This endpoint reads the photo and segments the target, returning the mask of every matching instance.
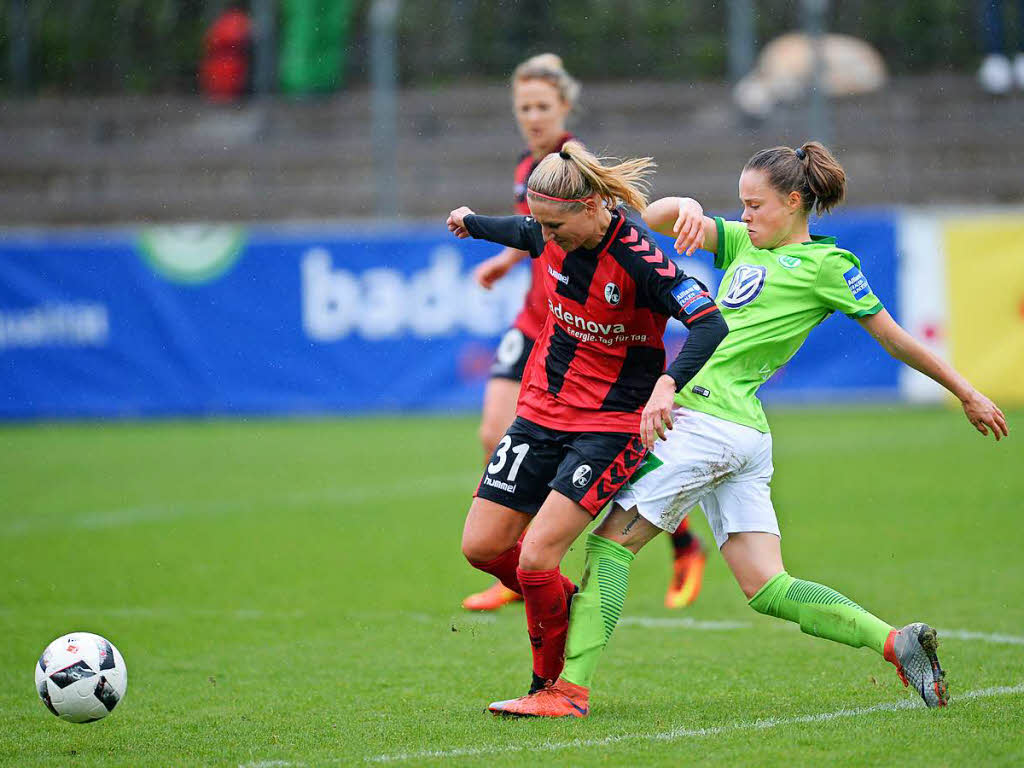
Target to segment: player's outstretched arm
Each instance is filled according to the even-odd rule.
[[[680,254],[691,255],[698,247],[717,254],[717,229],[714,220],[704,215],[702,206],[693,198],[668,197],[659,199],[648,206],[643,213],[645,223],[660,234],[676,235],[675,250]]]
[[[451,211],[447,221],[448,229],[460,239],[470,238],[487,240],[514,249],[525,251],[535,257],[539,255],[545,246],[540,226],[529,216],[502,216],[498,217],[477,215],[469,207],[463,206]]]
[[[890,355],[935,380],[960,400],[966,416],[970,422],[981,434],[987,435],[990,429],[997,441],[1008,435],[1008,427],[1004,413],[988,398],[975,389],[970,383],[949,364],[934,354],[915,339],[898,324],[885,309],[875,314],[857,319],[861,325]]]

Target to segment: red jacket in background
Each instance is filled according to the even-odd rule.
[[[218,101],[229,101],[237,99],[246,92],[249,76],[252,36],[252,25],[247,13],[238,9],[230,9],[220,15],[208,30],[204,39],[204,53],[199,72],[200,91],[209,98]]]

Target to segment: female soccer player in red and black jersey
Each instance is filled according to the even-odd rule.
[[[531,173],[545,156],[560,149],[572,136],[566,129],[567,120],[578,99],[581,85],[565,71],[560,56],[548,53],[531,57],[518,66],[512,76],[513,107],[517,124],[526,145],[514,171],[514,209],[517,214],[529,215],[526,199],[526,183]],[[531,283],[522,308],[500,342],[485,390],[479,434],[485,461],[489,459],[514,417],[525,365],[546,317],[547,309],[543,286],[543,267],[537,259],[531,263]],[[489,289],[523,259],[528,257],[527,251],[506,246],[502,251],[481,263],[474,272],[475,279],[483,287]],[[465,609],[482,611],[495,610],[522,597],[496,580],[491,587],[466,597],[462,604]]]
[[[541,263],[548,314],[526,368],[515,420],[498,443],[479,485],[465,523],[462,548],[469,562],[523,595],[533,655],[533,691],[555,681],[563,665],[569,600],[576,586],[559,572],[562,556],[588,524],[640,465],[645,453],[639,434],[670,423],[674,395],[701,368],[729,330],[705,287],[679,270],[659,249],[641,220],[630,218],[620,202],[642,211],[646,204],[644,185],[654,165],[648,157],[607,165],[572,140],[557,153],[546,156],[529,177],[527,195],[531,216],[483,217],[464,207],[451,212],[447,226],[459,237],[479,237],[526,251]],[[669,317],[679,318],[690,330],[689,339],[666,372],[662,336]]]
[[[580,85],[564,68],[561,58],[551,52],[529,58],[518,66],[512,76],[513,107],[518,127],[526,145],[514,172],[514,211],[524,216],[530,213],[526,198],[526,187],[529,176],[545,156],[560,149],[572,136],[566,129],[567,118],[579,99]],[[543,286],[544,268],[540,260],[532,260],[530,287],[521,310],[500,342],[485,391],[479,435],[485,460],[489,459],[513,419],[525,365],[547,314],[547,307]],[[700,541],[689,532],[689,519],[685,517],[673,535],[673,570],[665,600],[667,607],[682,607],[693,602],[699,593],[706,556]],[[481,263],[474,272],[475,280],[487,290],[529,254],[521,249],[506,246],[501,252]],[[491,587],[465,597],[463,608],[480,611],[495,610],[522,597],[497,580]]]

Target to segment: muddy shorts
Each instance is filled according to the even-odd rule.
[[[639,514],[656,526],[670,532],[674,531],[692,507],[701,504],[718,546],[722,547],[730,533],[757,531],[780,535],[769,486],[773,474],[771,434],[686,408],[676,408],[673,413],[673,429],[667,432],[667,441],[658,441],[630,482],[616,496],[614,501],[626,509],[636,507]]]

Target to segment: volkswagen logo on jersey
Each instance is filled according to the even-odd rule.
[[[765,266],[749,265],[740,265],[735,272],[727,294],[721,301],[724,306],[735,309],[751,302],[759,295],[764,286],[767,270]]]
[[[585,464],[578,467],[573,474],[572,479],[573,485],[579,488],[583,488],[590,482],[592,475],[592,470],[590,465]]]
[[[607,302],[612,306],[616,306],[620,303],[621,297],[620,288],[614,283],[610,282],[606,284],[604,291],[604,295]]]

